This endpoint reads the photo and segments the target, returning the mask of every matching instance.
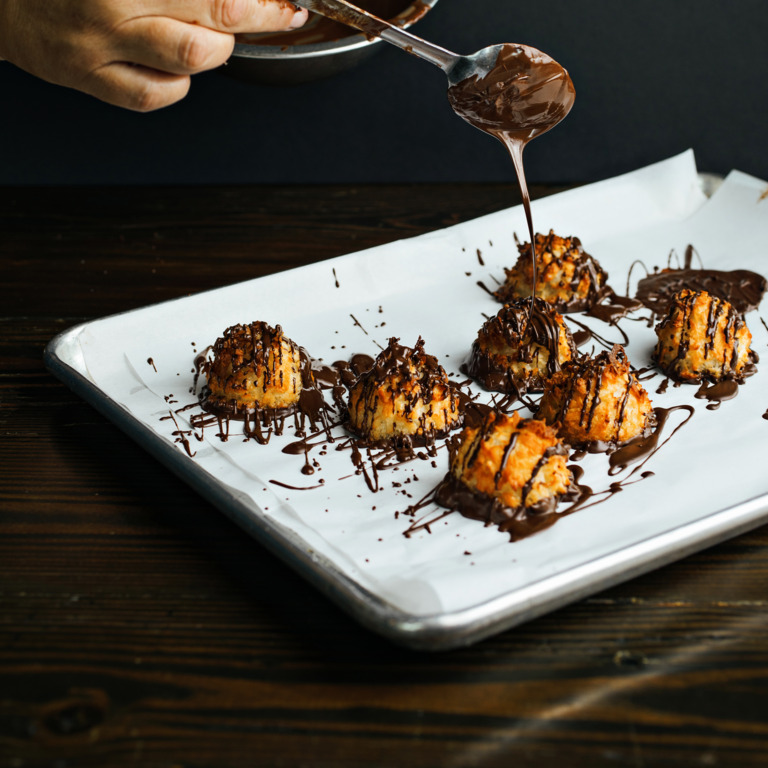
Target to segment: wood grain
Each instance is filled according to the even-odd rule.
[[[83,320],[280,270],[430,230],[508,206],[518,199],[510,186],[455,187],[0,189],[0,261],[3,289],[0,343],[0,766],[538,766],[764,766],[768,735],[768,528],[762,528],[471,647],[435,655],[400,650],[359,627],[43,370],[42,349],[56,333]]]

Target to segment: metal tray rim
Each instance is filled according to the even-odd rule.
[[[301,536],[266,516],[255,517],[251,509],[212,476],[134,417],[127,409],[107,396],[88,378],[83,365],[77,360],[78,336],[95,320],[80,324],[58,334],[45,348],[44,362],[50,372],[143,447],[153,456],[318,589],[328,598],[364,626],[398,644],[417,650],[435,651],[446,650],[469,645],[576,601],[758,527],[768,519],[768,494],[759,496],[589,561],[575,568],[547,577],[516,591],[459,611],[422,616],[405,613],[358,584],[338,569],[331,561],[306,546]]]

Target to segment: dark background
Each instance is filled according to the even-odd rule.
[[[444,75],[438,70],[382,43],[377,55],[356,69],[321,82],[289,87],[257,86],[214,72],[195,77],[190,96],[180,104],[152,114],[133,114],[98,102],[87,96],[39,81],[7,63],[0,63],[0,89],[5,107],[0,124],[0,184],[139,183],[265,183],[509,181],[513,171],[500,144],[456,119],[446,103]],[[768,2],[764,0],[541,0],[525,3],[512,0],[443,0],[413,31],[458,52],[471,52],[493,42],[523,42],[543,49],[570,70],[578,95],[573,112],[561,126],[529,147],[526,158],[531,183],[570,183],[604,178],[656,161],[693,146],[701,171],[724,173],[734,168],[768,179]]]

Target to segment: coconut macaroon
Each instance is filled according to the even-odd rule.
[[[730,303],[706,292],[685,289],[675,294],[665,318],[656,326],[657,344],[653,354],[653,359],[661,370],[672,379],[685,382],[696,382],[706,379],[713,381],[741,378],[755,358],[750,348],[752,336],[743,318]]]
[[[623,347],[615,345],[611,351],[605,350],[593,358],[587,357],[567,362],[547,383],[536,416],[556,427],[561,438],[575,448],[585,448],[591,450],[610,450],[640,436],[648,434],[655,425],[655,417],[650,398],[632,370]]]
[[[379,354],[370,370],[361,376],[351,388],[348,407],[348,424],[351,431],[366,440],[378,441],[406,435],[417,442],[429,442],[436,437],[442,436],[462,423],[458,395],[448,381],[447,374],[435,357],[425,353],[423,340],[419,338],[414,348],[400,346],[398,338],[391,338],[387,347]]]
[[[481,425],[464,429],[452,447],[449,473],[436,492],[435,499],[439,504],[459,511],[465,516],[496,524],[517,538],[551,524],[542,517],[537,520],[518,514],[522,511],[541,513],[553,511],[559,501],[568,491],[573,481],[567,462],[568,449],[557,436],[555,429],[536,419],[524,419],[517,413],[506,415],[490,411]]]
[[[235,415],[261,410],[291,409],[298,406],[303,384],[303,375],[311,377],[309,366],[304,366],[300,348],[284,334],[280,324],[273,328],[264,322],[253,322],[246,325],[238,324],[227,329],[211,348],[212,358],[202,362],[201,371],[207,376],[207,386],[203,391],[202,403],[206,409]]]
[[[529,391],[540,391],[545,381],[561,369],[562,364],[574,356],[575,346],[572,335],[560,314],[542,299],[519,299],[503,307],[496,315],[485,322],[472,345],[469,359],[462,370],[481,384],[487,389],[512,394],[519,394]]]
[[[534,239],[536,267],[536,285],[534,286],[534,275],[530,243],[518,244],[519,257],[512,269],[505,269],[506,277],[505,283],[493,294],[502,303],[536,295],[555,307],[558,311],[567,313],[588,310],[603,298],[606,286],[607,274],[592,256],[585,252],[578,237],[560,237],[551,230],[548,235],[537,233]]]

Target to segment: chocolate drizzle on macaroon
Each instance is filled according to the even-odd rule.
[[[751,348],[751,334],[742,315],[728,302],[706,292],[683,289],[672,298],[667,314],[656,326],[657,344],[653,353],[653,361],[666,375],[678,382],[703,383],[696,396],[710,400],[709,410],[716,408],[721,401],[730,399],[736,395],[739,384],[756,371],[758,356]]]
[[[544,300],[560,312],[568,313],[589,310],[612,292],[606,285],[607,274],[594,258],[584,250],[580,240],[576,237],[560,237],[551,230],[548,235],[537,233],[534,239],[535,262],[531,255],[530,243],[518,244],[519,257],[513,268],[505,269],[506,277],[504,284],[493,293],[499,301],[506,303],[521,298],[536,296]]]
[[[387,346],[377,357],[370,368],[351,384],[348,407],[347,426],[352,433],[368,444],[396,439],[417,446],[430,445],[462,424],[459,396],[449,381],[446,373],[435,357],[425,352],[423,339],[419,338],[414,348],[402,346],[397,338],[391,338]]]
[[[519,299],[503,307],[498,313],[483,324],[472,346],[469,358],[461,370],[487,389],[517,396],[529,391],[539,391],[543,388],[544,382],[561,369],[561,364],[575,356],[575,345],[571,334],[562,317],[550,304],[539,298]]]
[[[560,436],[573,447],[594,452],[611,451],[637,437],[650,435],[656,422],[650,399],[631,367],[624,348],[616,344],[611,351],[606,350],[593,357],[585,357],[565,363],[562,370],[548,382],[539,405],[537,417],[556,427]]]
[[[307,353],[284,334],[280,324],[273,328],[263,321],[231,326],[209,349],[205,357],[197,356],[196,365],[207,380],[199,395],[200,405],[206,413],[191,418],[192,427],[203,429],[218,421],[221,439],[228,439],[230,419],[242,421],[245,436],[261,443],[267,443],[272,433],[282,434],[286,417],[295,416],[296,434],[303,434],[307,420],[311,429],[330,429],[329,415],[335,409],[327,404],[313,374],[311,359]]]
[[[538,420],[521,418],[517,413],[506,415],[490,412],[481,425],[464,429],[459,437],[450,441],[450,470],[435,492],[434,500],[443,507],[460,512],[463,516],[492,525],[509,534],[513,542],[550,526],[557,520],[556,509],[558,503],[571,489],[573,479],[567,464],[568,449],[557,436],[555,430]]]

